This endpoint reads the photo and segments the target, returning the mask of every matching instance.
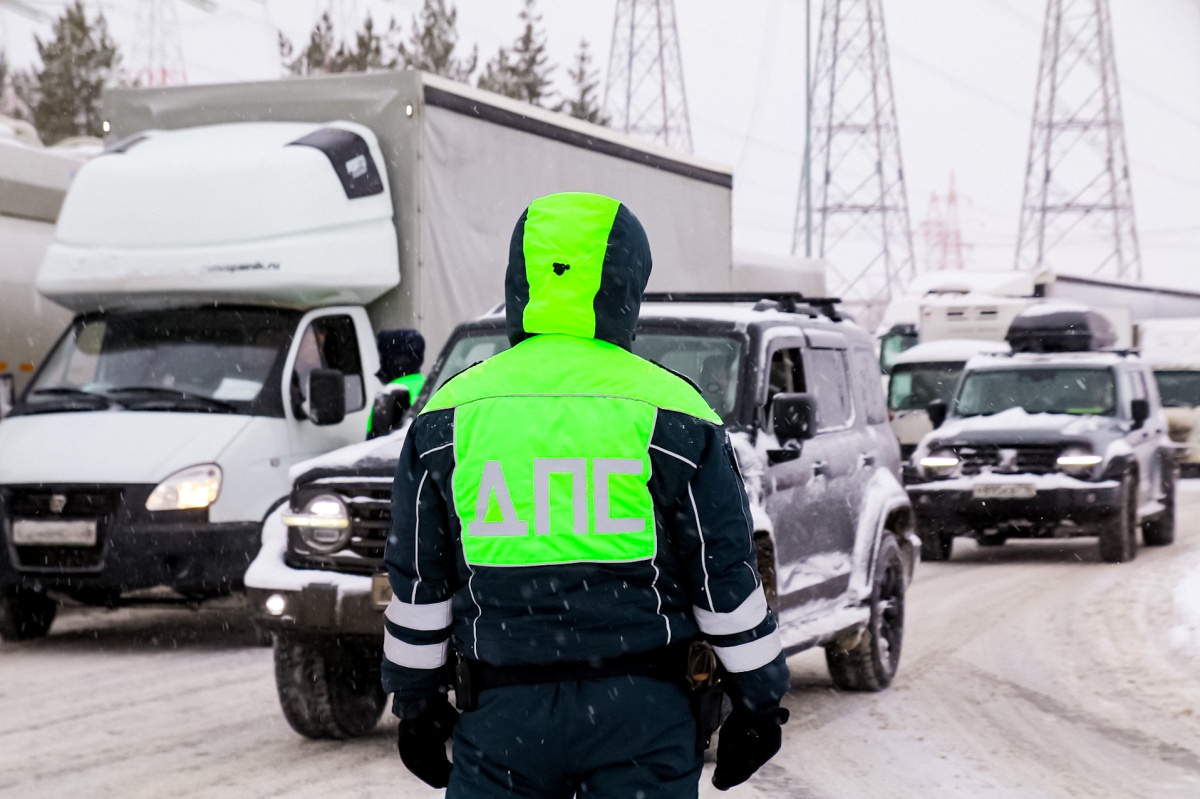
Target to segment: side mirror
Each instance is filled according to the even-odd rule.
[[[14,391],[14,378],[12,373],[0,373],[0,419],[6,417],[12,410],[14,403],[15,392]]]
[[[345,418],[346,394],[344,377],[340,369],[313,369],[308,375],[305,408],[307,416],[315,425],[322,426],[332,425],[340,423]]]
[[[926,409],[930,421],[934,429],[939,428],[944,422],[948,414],[948,405],[945,400],[936,399],[929,402]]]
[[[398,428],[405,413],[411,406],[411,399],[408,388],[404,386],[390,386],[375,397],[372,409],[370,429],[368,436],[368,440],[386,435]]]
[[[782,393],[775,396],[772,403],[773,432],[781,444],[787,441],[802,441],[810,439],[815,435],[817,427],[816,415],[817,401],[813,395],[806,393]]]
[[[1132,399],[1130,408],[1133,424],[1132,429],[1140,429],[1144,424],[1150,415],[1150,405],[1147,399]]]

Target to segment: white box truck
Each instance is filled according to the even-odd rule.
[[[40,358],[48,350],[71,317],[70,313],[40,295],[35,288],[36,273],[54,234],[54,225],[70,182],[82,164],[101,150],[102,144],[98,139],[76,137],[52,147],[43,146],[29,123],[0,116],[0,419],[9,412],[14,394],[22,389],[32,375]]]
[[[236,591],[259,546],[262,521],[289,493],[292,464],[363,439],[373,397],[379,389],[376,332],[391,328],[419,328],[435,353],[457,322],[482,313],[502,299],[502,274],[514,223],[530,200],[559,190],[593,191],[618,197],[640,216],[654,248],[653,290],[728,290],[736,280],[730,253],[731,172],[633,140],[611,131],[417,72],[407,71],[278,82],[111,92],[103,105],[114,136],[106,152],[79,170],[36,283],[43,296],[76,313],[0,429],[0,634],[9,639],[45,635],[62,596],[90,604],[119,604],[141,589],[165,586],[193,601]]]
[[[1200,317],[1147,319],[1138,325],[1138,343],[1143,359],[1149,363],[1153,371],[1167,420],[1169,436],[1175,446],[1181,476],[1191,478],[1200,476]]]

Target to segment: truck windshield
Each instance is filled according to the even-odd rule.
[[[686,376],[700,387],[704,397],[723,420],[728,422],[734,415],[741,362],[741,346],[737,338],[721,335],[690,334],[639,331],[634,342],[634,353]],[[453,344],[440,371],[433,380],[429,395],[453,376],[470,366],[508,348],[507,334],[490,331],[475,331],[468,334]]]
[[[888,386],[888,409],[893,410],[925,410],[930,401],[937,399],[949,401],[952,397],[964,366],[964,362],[950,363],[898,364],[893,367]]]
[[[990,415],[1018,406],[1031,414],[1042,413],[1092,415],[1113,415],[1116,410],[1116,391],[1112,370],[1100,368],[1010,368],[968,372],[963,378],[955,410],[958,416]]]
[[[49,357],[24,397],[24,411],[83,410],[115,404],[136,410],[174,410],[274,414],[262,405],[270,394],[281,415],[281,389],[277,384],[266,391],[269,376],[278,373],[299,316],[299,312],[256,308],[196,308],[165,311],[115,313],[77,318]]]
[[[1166,407],[1200,407],[1200,371],[1174,370],[1172,371],[1158,371],[1154,373],[1161,397],[1162,405]]]

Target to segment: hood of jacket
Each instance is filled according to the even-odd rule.
[[[553,333],[600,339],[630,350],[642,298],[652,267],[648,238],[639,220],[627,207],[612,198],[590,193],[560,193],[537,199],[524,211],[513,232],[505,281],[506,321],[510,342],[515,345],[532,335]]]

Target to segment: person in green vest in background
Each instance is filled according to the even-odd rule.
[[[385,386],[404,386],[408,391],[410,404],[415,402],[424,386],[425,378],[420,372],[425,354],[425,342],[421,333],[414,329],[394,329],[381,331],[377,334],[376,341],[380,359],[380,369],[376,374]],[[372,438],[373,418],[368,416],[367,437]]]
[[[504,293],[511,348],[465,370],[438,388],[408,429],[393,484],[392,522],[383,557],[393,595],[385,611],[383,685],[399,718],[398,750],[405,767],[451,799],[506,797],[616,799],[697,797],[709,727],[692,691],[721,664],[733,709],[721,730],[712,784],[723,790],[746,780],[779,750],[788,711],[780,706],[790,681],[777,627],[759,576],[747,499],[725,428],[694,384],[630,351],[651,264],[649,241],[638,219],[619,201],[595,194],[566,193],[536,199],[519,219],[511,241]],[[448,653],[453,648],[457,711],[447,700]],[[453,735],[453,765],[444,744]]]

